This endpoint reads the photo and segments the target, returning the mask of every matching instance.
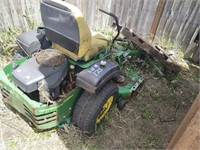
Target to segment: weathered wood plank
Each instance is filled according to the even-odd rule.
[[[130,10],[129,6],[130,4],[130,0],[125,0],[127,1],[122,1],[121,7],[122,6],[121,8],[122,12],[121,10],[121,14],[120,17],[119,15],[120,19],[122,25],[126,25],[127,27],[128,19],[127,21],[128,12],[129,8]]]
[[[191,5],[192,1],[190,0],[185,0],[185,2],[183,2],[184,4],[180,12],[177,16],[177,19],[175,20],[172,28],[169,35],[169,38],[174,39],[178,40],[177,39],[177,37],[180,35],[176,33],[179,33],[180,28],[183,23],[184,19],[185,18],[187,13],[189,10],[189,6]]]
[[[128,15],[126,16],[127,20],[127,27],[131,29],[135,28],[133,27],[134,25],[133,26],[134,20],[135,20],[137,16],[135,15],[136,11],[136,7],[139,0],[131,0],[129,4]]]
[[[39,7],[39,2],[37,1],[18,0],[15,1],[11,0],[0,0],[1,4],[5,5],[4,6],[0,11],[1,16],[2,24],[6,24],[6,26],[16,27],[20,27],[24,29],[28,26],[27,25],[25,18],[23,16],[25,13],[26,11],[31,19],[39,24],[40,23],[41,23]]]
[[[166,24],[168,19],[169,19],[171,13],[171,9],[173,6],[174,1],[173,0],[169,0],[167,1],[166,2],[165,7],[161,18],[160,19],[160,20],[157,31],[156,30],[155,38],[158,37],[162,37],[163,35],[164,28]]]
[[[179,31],[177,31],[178,33],[178,37],[176,38],[177,42],[177,45],[181,45],[185,42],[183,40],[186,34],[188,34],[189,29],[188,31],[188,29],[191,24],[190,24],[193,18],[193,16],[194,16],[198,6],[197,4],[198,4],[197,2],[199,1],[192,1],[189,7],[188,13],[187,11],[184,19],[182,23],[180,29],[179,27]]]
[[[197,97],[194,101],[192,105],[182,122],[168,146],[167,149],[192,149],[194,148],[196,150],[200,148],[199,135],[200,137],[200,130],[199,125],[200,121],[199,116],[200,118],[200,92]],[[195,140],[196,136],[198,139]],[[197,140],[197,144],[196,141]]]
[[[198,33],[200,33],[200,23],[196,29],[192,37],[190,38],[190,43],[188,44],[187,51],[186,52],[190,51],[197,43],[194,43],[196,37],[198,36]],[[200,49],[200,45],[199,45],[199,49]],[[199,51],[200,51],[200,50]]]
[[[3,17],[4,23],[3,21],[4,25],[6,23],[7,27],[8,26],[14,27],[14,25],[11,15],[9,4],[7,0],[1,0],[1,3],[5,6],[1,9],[2,11],[1,12]]]
[[[144,3],[144,0],[140,0],[137,4],[135,16],[137,16],[137,17],[134,22],[133,27],[133,31],[137,33],[139,33],[139,31],[137,29],[139,21],[141,17],[141,14]]]
[[[199,19],[200,13],[200,5],[198,5],[198,6],[194,14],[195,14],[192,19],[190,23],[190,26],[188,28],[188,32],[185,36],[183,40],[184,42],[182,45],[187,49],[189,45],[189,44],[191,41],[191,39],[195,33],[195,32],[200,25],[200,17]]]
[[[150,33],[152,36],[151,38],[150,36],[150,40],[153,41],[154,39],[154,37],[156,33],[160,20],[161,17],[163,13],[166,2],[166,0],[160,0],[157,7],[156,12],[154,17],[153,22],[151,26]]]
[[[145,40],[139,36],[134,33],[129,31],[127,28],[123,28],[121,32],[122,34],[123,35],[129,40],[133,43],[135,44],[143,50],[148,54],[156,59],[170,70],[175,73],[178,73],[181,69],[179,65],[178,66],[177,62],[170,58],[161,48],[157,46],[153,46],[150,44]]]
[[[149,1],[144,1],[144,2],[143,6],[141,10],[142,10],[141,13],[140,17],[138,21],[138,24],[136,30],[137,30],[139,35],[142,36],[144,34],[143,27],[145,23],[148,9],[149,3],[152,3]]]
[[[142,37],[147,38],[145,39],[149,39],[151,32],[150,34],[150,29],[153,21],[154,15],[155,17],[156,10],[158,6],[159,0],[152,0],[152,2],[151,0],[147,9],[147,13],[145,17],[146,17],[143,27],[142,31],[143,29]]]
[[[174,17],[171,28],[170,27],[168,37],[171,38],[171,35],[173,31],[175,25],[177,24],[178,20],[180,20],[182,17],[183,16],[181,12],[186,10],[186,6],[185,8],[184,6],[188,5],[187,0],[181,2],[181,6],[176,6],[180,8],[176,10],[178,11],[174,13],[177,15],[174,15]]]
[[[176,20],[177,16],[183,5],[183,1],[181,0],[177,0],[173,2],[175,3],[174,4],[171,10],[170,16],[169,17],[165,25],[163,32],[163,36],[168,37],[169,37],[169,34],[172,28],[174,21]]]

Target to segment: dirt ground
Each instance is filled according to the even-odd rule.
[[[98,131],[92,136],[83,135],[75,126],[71,125],[67,127],[67,131],[63,132],[60,130],[54,129],[43,132],[37,132],[15,112],[13,111],[2,102],[2,98],[0,95],[0,149],[4,150],[15,149],[60,149],[91,149],[89,150],[101,149],[165,149],[167,145],[175,132],[199,91],[199,69],[187,73],[183,73],[170,79],[156,76],[154,73],[146,71],[141,72],[145,79],[144,84],[137,96],[130,98],[128,103],[124,110],[120,113],[115,106],[105,118],[99,127]],[[4,65],[5,61],[1,59],[1,69]]]

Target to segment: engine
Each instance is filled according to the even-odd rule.
[[[52,49],[47,49],[37,53],[31,58],[24,62],[18,66],[18,65],[15,66],[12,73],[13,77],[13,80],[16,86],[20,88],[23,92],[27,94],[36,93],[38,92],[39,96],[39,101],[43,103],[47,103],[49,100],[54,101],[58,98],[61,89],[60,88],[61,84],[66,76],[67,76],[67,67],[68,69],[67,61],[65,55],[62,54],[56,50]]]

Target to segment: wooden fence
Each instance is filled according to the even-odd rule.
[[[155,37],[154,41],[158,41],[160,38],[164,38],[167,41],[172,41],[173,45],[172,49],[175,51],[182,46],[185,50],[189,50],[195,45],[193,41],[200,29],[200,0],[66,0],[66,1],[75,5],[82,11],[90,27],[104,27],[110,25],[113,19],[97,10],[100,8],[106,10],[106,11],[115,13],[119,17],[121,25],[126,26],[144,38],[149,39],[149,37]],[[23,16],[25,13],[29,14],[32,19],[39,23],[41,22],[39,8],[39,0],[0,0],[2,6],[0,12],[0,23],[7,24],[14,26],[20,26],[24,28],[27,24]]]
[[[0,10],[0,25],[14,27],[21,27],[24,29],[28,26],[27,19],[29,19],[39,24],[41,23],[41,20],[39,8],[39,0],[0,0],[1,7]],[[26,19],[24,18],[29,17]]]

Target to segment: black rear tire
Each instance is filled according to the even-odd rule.
[[[20,49],[16,51],[12,59],[13,62],[14,60],[14,62],[19,60],[20,59],[24,57],[27,57],[26,53],[21,49]]]
[[[90,134],[94,133],[96,128],[96,125],[100,122],[107,112],[111,107],[111,105],[115,102],[118,92],[117,84],[112,82],[108,82],[98,93],[94,94],[90,94],[89,92],[85,91],[82,94],[77,102],[73,112],[72,119],[77,126],[84,132]]]

